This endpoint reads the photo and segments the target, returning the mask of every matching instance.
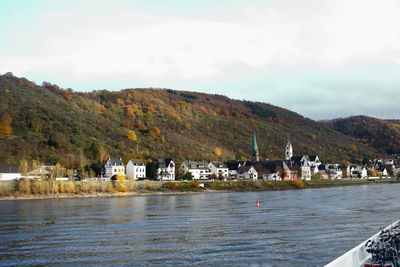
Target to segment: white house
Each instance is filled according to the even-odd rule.
[[[28,178],[36,178],[49,177],[50,175],[50,171],[43,167],[39,167],[27,173]]]
[[[126,177],[129,179],[137,180],[140,178],[145,178],[146,176],[146,167],[144,163],[139,159],[130,159],[126,166]]]
[[[318,156],[316,155],[308,155],[309,164],[311,171],[311,175],[313,175],[319,172],[319,170],[318,168],[321,164],[321,162]]]
[[[117,159],[113,158],[109,158],[105,165],[105,176],[109,178],[110,178],[115,175],[120,175],[125,176],[125,166],[121,158]]]
[[[351,178],[363,178],[361,179],[367,178],[368,174],[367,173],[367,169],[365,167],[361,166],[352,166],[350,170],[350,171]]]
[[[298,169],[299,173],[301,178],[305,180],[311,180],[311,171],[309,158],[307,155],[304,155],[300,156],[293,156],[290,161],[293,167]]]
[[[256,170],[253,166],[247,165],[243,166],[241,166],[237,171],[238,177],[239,179],[252,180],[257,180],[258,178],[258,174]]]
[[[208,167],[210,170],[212,174],[219,178],[227,178],[228,176],[228,169],[227,165],[222,162],[210,162],[208,165]]]
[[[154,163],[157,170],[157,179],[160,180],[164,181],[165,180],[175,180],[175,164],[172,159],[157,159]]]
[[[19,179],[21,178],[21,174],[19,171],[19,165],[17,164],[7,164],[3,163],[1,164],[0,165],[0,180],[14,180]]]
[[[330,179],[342,179],[343,175],[343,173],[342,169],[340,169],[338,164],[328,164],[326,165],[327,173]]]
[[[383,176],[388,176],[388,172],[386,168],[383,167],[383,168],[378,169],[379,173]]]
[[[272,181],[280,181],[282,180],[280,176],[280,173],[278,172],[273,172],[275,173],[271,173],[265,174],[263,176],[263,180]]]
[[[198,161],[184,161],[181,165],[180,169],[184,172],[182,173],[188,173],[188,172],[192,174],[194,180],[209,179],[211,176],[211,172],[209,168],[208,169],[207,164],[206,162]]]
[[[232,161],[223,162],[227,165],[228,169],[228,174],[230,178],[237,178],[237,170],[242,166],[246,164],[246,161],[230,160]]]

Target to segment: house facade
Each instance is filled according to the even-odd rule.
[[[311,171],[309,159],[307,155],[304,155],[300,156],[293,156],[290,161],[291,161],[292,166],[298,170],[299,177],[304,180],[311,180]]]
[[[279,181],[283,180],[287,181],[294,180],[298,179],[298,173],[295,169],[290,167],[292,162],[288,161],[278,160],[273,161],[263,161],[252,163],[251,164],[256,170],[259,178],[261,178],[264,180],[275,181]]]
[[[157,172],[157,179],[163,181],[168,181],[175,180],[175,164],[172,159],[158,159],[154,162]]]
[[[207,165],[207,163],[202,161],[185,161],[181,164],[180,168],[184,174],[188,173],[188,172],[192,174],[193,180],[203,180],[210,179],[211,175],[211,172]]]
[[[43,167],[39,167],[27,173],[27,176],[30,178],[46,178],[51,176],[51,175],[50,171]]]
[[[135,180],[142,179],[146,177],[146,167],[144,163],[144,162],[139,159],[130,159],[126,166],[126,177],[129,179]]]
[[[0,181],[3,180],[17,180],[21,178],[21,174],[19,171],[19,165],[17,164],[9,164],[3,163],[1,164],[0,165]]]
[[[352,166],[350,169],[350,174],[351,178],[355,179],[360,178],[362,179],[367,178],[368,174],[367,173],[367,169],[363,166]]]
[[[227,178],[229,173],[229,170],[226,164],[222,162],[211,162],[208,164],[208,168],[210,169],[212,175],[214,175],[218,178]]]
[[[327,164],[326,167],[326,171],[328,175],[329,179],[336,180],[342,179],[343,177],[343,172],[341,168],[340,168],[338,164]]]
[[[232,160],[231,161],[223,162],[227,165],[228,169],[228,176],[231,178],[237,178],[238,174],[237,171],[240,167],[245,165],[247,163],[246,161]]]
[[[238,177],[239,179],[250,180],[257,180],[258,178],[258,174],[256,170],[253,166],[245,166],[247,165],[240,167],[237,171]]]
[[[118,158],[109,158],[106,163],[104,167],[105,171],[105,177],[110,178],[114,176],[115,175],[120,175],[125,176],[125,166],[121,158],[117,159]]]

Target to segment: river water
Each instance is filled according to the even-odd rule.
[[[87,265],[106,266],[114,265],[123,266],[271,266],[322,266],[379,231],[383,227],[398,219],[400,212],[400,184],[381,184],[317,189],[277,191],[193,194],[185,195],[79,199],[0,201],[0,266],[24,266],[28,265],[65,266]],[[261,203],[258,208],[255,204],[257,198]]]

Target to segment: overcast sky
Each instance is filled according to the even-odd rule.
[[[22,76],[41,84],[42,80],[55,83],[64,88],[70,87],[77,91],[89,91],[99,89],[117,90],[126,88],[155,87],[223,94],[232,98],[261,101],[284,107],[313,119],[324,119],[361,114],[383,118],[400,119],[400,1],[396,0],[224,0],[111,0],[0,0],[0,73],[11,71],[17,76]]]

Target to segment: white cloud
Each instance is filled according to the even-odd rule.
[[[172,15],[167,12],[144,12],[145,8],[113,8],[102,2],[101,12],[44,11],[36,21],[23,25],[26,30],[22,36],[8,35],[4,44],[8,49],[0,49],[0,72],[12,71],[19,75],[30,77],[35,74],[62,74],[70,80],[124,79],[141,84],[167,86],[171,84],[181,87],[191,83],[215,83],[214,87],[220,86],[220,82],[231,78],[230,84],[246,82],[249,77],[241,77],[239,73],[257,72],[257,80],[262,79],[263,75],[278,72],[281,79],[273,82],[284,85],[294,72],[325,70],[328,74],[352,65],[355,69],[367,63],[382,62],[395,65],[400,63],[400,3],[395,0],[374,1],[370,0],[303,0],[297,1],[242,2],[238,5],[218,7],[209,12],[191,17],[186,14]],[[299,89],[308,87],[314,78],[309,75],[307,79],[297,79]],[[270,102],[282,102],[278,94]],[[233,77],[231,69],[237,69]],[[319,90],[331,90],[328,86]],[[263,90],[256,87],[253,92]],[[304,94],[310,93],[304,88]]]

